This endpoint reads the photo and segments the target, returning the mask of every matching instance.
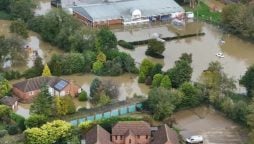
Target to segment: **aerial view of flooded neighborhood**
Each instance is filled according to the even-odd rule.
[[[0,0],[0,144],[254,144],[254,0],[249,0]]]

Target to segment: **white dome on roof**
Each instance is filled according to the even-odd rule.
[[[132,14],[132,19],[137,19],[141,18],[141,14],[142,16],[141,11],[141,10],[134,8],[130,10],[131,16]]]

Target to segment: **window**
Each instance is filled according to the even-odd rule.
[[[115,136],[115,140],[117,140],[117,136]]]
[[[148,137],[150,136],[146,135],[146,139],[150,138]]]
[[[35,93],[32,91],[31,91],[29,92],[29,96],[31,96]]]
[[[131,144],[131,139],[129,139],[129,144]]]
[[[123,136],[121,134],[120,139],[121,140],[123,140]]]
[[[137,138],[140,139],[140,135],[137,135]]]

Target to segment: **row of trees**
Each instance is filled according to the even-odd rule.
[[[253,5],[241,4],[230,4],[226,6],[225,7],[222,12],[222,20],[223,24],[227,30],[236,34],[239,34],[243,36],[248,38],[253,39],[254,31],[254,12],[253,14],[254,7]]]
[[[162,65],[158,64],[154,64],[150,61],[146,59],[143,60],[141,64],[139,73],[139,77],[138,81],[141,83],[145,83],[148,85],[150,85],[154,83],[154,85],[158,85],[162,76],[161,75],[167,75],[169,77],[168,78],[166,77],[163,79],[168,79],[169,78],[168,83],[172,83],[170,84],[173,88],[177,88],[185,82],[189,82],[191,79],[193,69],[191,68],[192,56],[193,55],[185,53],[175,62],[175,66],[167,71],[168,72],[162,72]],[[157,74],[162,74],[160,75]],[[155,78],[155,82],[154,80]]]

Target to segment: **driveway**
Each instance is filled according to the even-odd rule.
[[[186,110],[178,112],[174,115],[175,118],[177,123],[176,126],[180,129],[180,133],[184,139],[193,135],[202,135],[204,138],[204,144],[243,144],[246,140],[246,136],[247,134],[245,130],[237,124],[226,118],[220,113],[216,111],[212,108],[208,108],[208,107],[203,106],[194,109]]]

